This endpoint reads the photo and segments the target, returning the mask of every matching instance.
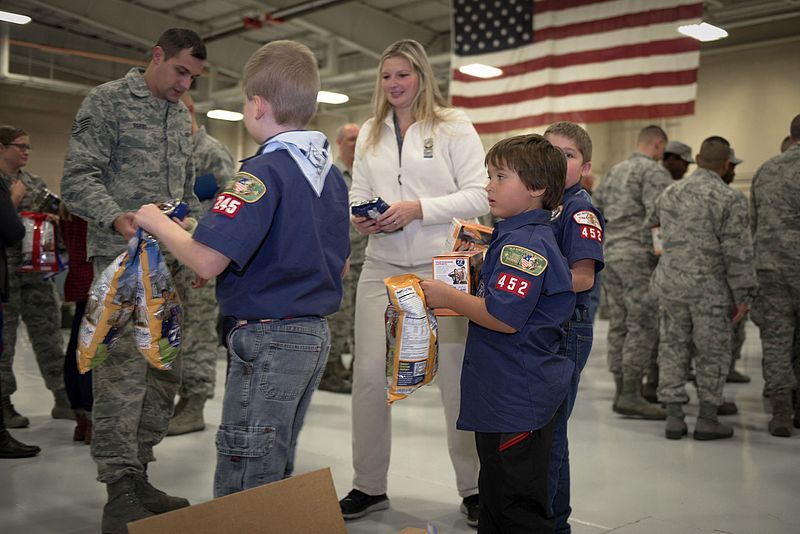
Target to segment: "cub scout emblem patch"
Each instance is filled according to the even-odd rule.
[[[599,221],[595,213],[588,211],[578,211],[573,216],[574,221],[578,224],[592,226],[598,229],[602,229]]]
[[[533,276],[540,276],[545,270],[548,263],[545,257],[533,251],[523,247],[515,245],[505,245],[501,252],[500,260],[501,264],[517,269]]]
[[[253,203],[263,197],[267,190],[265,185],[258,177],[246,172],[238,172],[232,180],[228,184],[223,192],[241,199],[247,203]]]

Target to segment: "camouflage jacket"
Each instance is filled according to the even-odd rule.
[[[368,235],[363,235],[356,230],[354,225],[351,222],[349,229],[349,234],[351,247],[349,259],[351,265],[362,265],[365,257],[365,250],[368,240]],[[337,160],[335,164],[341,171],[349,191],[352,186],[352,172],[341,160]]]
[[[800,229],[797,222],[800,215],[800,144],[794,144],[784,153],[774,157],[762,165],[753,177],[750,196],[752,215],[752,228],[757,270],[781,271],[786,275],[793,274],[797,277],[797,267],[800,263]]]
[[[660,163],[640,152],[634,152],[630,158],[613,166],[592,197],[595,205],[602,213],[606,222],[604,244],[604,254],[607,262],[641,259],[655,261],[649,222],[657,196],[673,182],[670,175]]]
[[[225,187],[235,174],[237,169],[233,157],[227,148],[218,140],[207,133],[205,127],[201,127],[192,137],[195,172],[197,177],[213,174],[215,178],[218,191]],[[210,208],[214,201],[214,198],[200,202],[202,211],[194,215],[199,219]]]
[[[174,103],[153,96],[144,78],[142,68],[133,68],[125,77],[96,87],[83,101],[73,124],[62,181],[62,197],[69,211],[89,221],[87,244],[87,257],[115,256],[124,250],[127,241],[112,228],[114,219],[125,212],[137,210],[143,204],[160,202],[173,198],[182,199],[189,203],[192,215],[199,213],[199,204],[194,194],[194,172],[192,156],[191,121],[188,110],[182,102]]]
[[[747,202],[743,194],[726,185],[717,173],[698,167],[694,173],[668,187],[657,200],[654,219],[660,223],[663,252],[652,279],[651,288],[660,297],[686,301],[701,299],[722,305],[751,304],[757,288],[754,267],[753,250],[749,229]]]
[[[10,189],[11,184],[17,178],[25,184],[26,188],[26,192],[22,200],[17,208],[18,212],[25,211],[39,211],[36,201],[42,191],[48,188],[41,177],[31,174],[24,170],[20,170],[16,177],[0,172],[0,177]],[[15,270],[19,265],[21,261],[21,253],[22,241],[12,246],[7,247],[8,259],[10,266],[10,271]]]

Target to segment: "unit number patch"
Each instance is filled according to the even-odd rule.
[[[580,225],[580,237],[584,239],[591,239],[602,243],[602,230],[591,226]]]
[[[527,294],[529,286],[529,282],[526,280],[510,274],[509,273],[501,272],[499,277],[495,285],[495,288],[512,294],[521,298],[525,298]]]
[[[234,218],[242,206],[243,203],[241,199],[235,197],[225,193],[222,193],[217,197],[211,212],[223,214],[224,215],[230,218]]]

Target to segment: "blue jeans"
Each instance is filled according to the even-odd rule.
[[[216,436],[217,460],[214,485],[214,496],[219,497],[286,478],[292,474],[297,439],[314,391],[318,386],[330,347],[330,335],[326,319],[318,317],[303,317],[262,323],[256,322],[235,326],[227,336],[230,363],[223,403],[222,421]]]
[[[579,306],[565,326],[566,332],[559,351],[575,363],[575,368],[568,393],[555,416],[555,425],[551,447],[548,483],[548,490],[555,519],[555,532],[560,534],[572,532],[568,522],[571,511],[570,502],[570,481],[567,424],[576,400],[581,372],[587,361],[593,341],[593,326],[587,307]]]

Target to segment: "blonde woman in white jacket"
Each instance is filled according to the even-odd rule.
[[[401,40],[388,47],[381,58],[373,102],[373,117],[363,125],[357,140],[350,203],[380,197],[392,206],[376,220],[354,216],[352,222],[361,233],[369,235],[365,261],[357,288],[352,402],[353,406],[353,441],[354,489],[339,502],[345,519],[353,519],[390,506],[386,495],[391,443],[391,408],[387,406],[385,387],[385,338],[383,320],[387,299],[383,278],[404,273],[415,273],[424,278],[431,277],[431,257],[441,252],[452,218],[471,218],[488,213],[483,145],[465,113],[447,107],[439,91],[423,47],[414,40]],[[462,499],[461,508],[472,525],[478,525],[478,461],[473,434],[455,429],[460,406],[460,375],[468,322],[462,318],[442,318],[439,323],[440,345],[438,382],[445,411],[449,452],[455,470],[458,493]]]

